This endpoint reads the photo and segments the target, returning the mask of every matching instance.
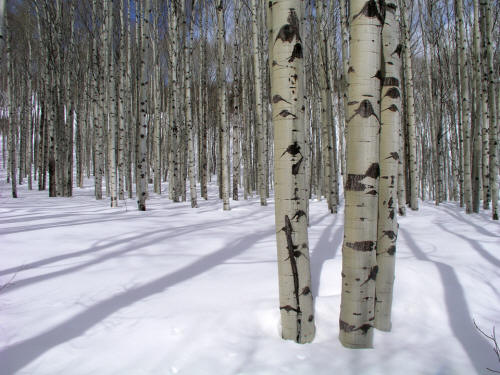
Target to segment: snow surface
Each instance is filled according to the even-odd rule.
[[[317,333],[313,344],[301,345],[282,340],[280,335],[273,203],[261,208],[258,199],[231,201],[232,210],[225,213],[212,185],[208,201],[200,200],[198,209],[191,209],[189,202],[173,204],[166,196],[150,195],[147,212],[137,212],[134,200],[120,201],[120,208],[110,209],[109,200],[95,201],[90,180],[85,189],[74,189],[74,198],[47,198],[48,193],[19,187],[19,199],[12,200],[3,169],[0,186],[0,288],[0,374],[186,374],[190,375],[267,374],[446,375],[492,374],[485,368],[500,369],[490,342],[474,328],[473,319],[489,334],[494,325],[500,332],[500,224],[489,220],[489,212],[467,216],[453,203],[441,204],[422,203],[419,211],[400,218],[392,333],[375,332],[375,350],[351,350],[343,348],[338,340],[343,214],[329,215],[324,201],[311,201],[309,232]]]

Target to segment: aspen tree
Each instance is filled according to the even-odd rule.
[[[232,199],[238,201],[238,188],[240,181],[240,130],[242,118],[240,103],[240,87],[241,83],[240,78],[239,64],[240,56],[240,49],[239,40],[241,32],[240,19],[240,4],[239,0],[234,0],[234,7],[233,11],[234,15],[234,23],[235,31],[233,43],[233,62],[232,66],[233,72],[233,129],[232,138],[233,142],[232,153]]]
[[[391,331],[391,313],[392,297],[395,268],[395,256],[398,227],[396,210],[398,170],[400,155],[399,135],[400,125],[401,93],[400,88],[401,46],[399,42],[399,18],[400,14],[397,1],[385,1],[384,8],[385,17],[382,32],[382,46],[383,60],[382,72],[380,149],[379,153],[380,165],[379,198],[378,204],[377,255],[378,274],[376,279],[375,318],[375,327],[383,331]]]
[[[105,47],[107,51],[108,67],[108,80],[107,84],[108,100],[108,108],[105,110],[109,111],[108,149],[108,163],[110,183],[110,197],[111,207],[117,207],[118,205],[116,178],[117,164],[116,155],[117,143],[116,134],[118,118],[118,108],[116,90],[116,75],[113,48],[113,35],[115,19],[113,9],[113,4],[112,0],[107,0],[104,5],[107,7],[107,12],[108,26],[109,24],[107,45]]]
[[[148,124],[149,120],[148,115],[148,96],[149,78],[146,63],[150,49],[150,32],[151,0],[146,0],[144,10],[141,18],[142,26],[141,44],[140,69],[141,84],[140,91],[140,111],[139,148],[139,154],[137,158],[138,179],[137,192],[137,198],[138,208],[141,212],[146,210],[146,201],[148,188],[147,177],[148,172],[147,157],[147,144]]]
[[[498,220],[499,217],[498,212],[498,138],[497,99],[495,93],[495,82],[494,57],[492,49],[492,30],[493,26],[492,21],[492,0],[483,0],[480,2],[484,20],[484,36],[486,48],[485,53],[486,57],[485,66],[485,75],[488,79],[488,114],[490,127],[489,132],[489,156],[489,183],[491,191],[492,215],[493,220]]]
[[[118,116],[119,121],[118,130],[118,164],[117,168],[118,172],[118,199],[124,199],[125,162],[126,147],[125,134],[126,130],[125,111],[125,98],[127,74],[126,72],[127,66],[127,56],[125,52],[125,36],[127,28],[125,20],[130,19],[126,17],[125,0],[120,0],[118,9],[120,16],[120,31],[119,54],[119,65],[118,84],[117,83],[119,100],[117,101],[118,107]]]
[[[133,81],[134,82],[132,74],[132,48],[133,40],[132,25],[130,21],[130,12],[131,4],[129,1],[127,12],[128,27],[127,30],[127,61],[126,84],[126,94],[128,98],[127,105],[128,138],[127,147],[128,151],[127,154],[127,164],[126,168],[127,182],[126,184],[129,198],[132,198],[133,194],[132,181],[133,177],[132,168],[132,164],[135,164],[135,141],[136,117],[133,110],[134,108]]]
[[[273,33],[270,41],[273,45],[271,90],[275,153],[274,157],[275,181],[275,213],[277,237],[282,337],[301,343],[312,342],[315,332],[314,317],[309,258],[306,205],[307,194],[304,165],[304,134],[303,85],[302,81],[303,67],[303,51],[299,20],[302,13],[301,2],[297,0],[277,0],[272,3],[272,21],[271,26]]]
[[[429,54],[428,49],[427,33],[424,27],[423,15],[424,11],[421,0],[419,0],[419,18],[421,31],[424,56],[423,64],[425,68],[426,84],[426,102],[428,106],[426,110],[429,116],[429,125],[432,145],[431,148],[433,171],[435,198],[435,204],[438,205],[441,200],[441,188],[440,177],[441,179],[440,164],[438,154],[439,143],[438,143],[436,119],[432,77],[431,67],[432,63],[432,51],[430,57]],[[427,9],[432,16],[432,9],[428,8],[433,6],[428,2]]]
[[[342,95],[342,101],[343,115],[339,125],[340,125],[340,136],[341,168],[343,179],[343,183],[345,186],[346,176],[345,169],[346,171],[345,158],[345,136],[347,126],[346,122],[347,118],[348,106],[347,90],[349,84],[348,79],[349,57],[349,20],[346,9],[346,0],[339,0],[340,6],[340,19],[341,33],[342,49],[341,47],[342,55],[342,64],[341,89],[338,94],[340,99],[340,95]]]
[[[229,197],[228,150],[228,127],[226,115],[227,98],[226,89],[225,56],[225,26],[224,13],[225,9],[224,4],[224,0],[217,0],[216,8],[217,14],[217,37],[218,59],[218,72],[217,76],[218,86],[218,97],[219,129],[221,135],[220,139],[221,145],[221,180],[219,183],[222,190],[223,210],[230,210]]]
[[[100,100],[100,92],[97,77],[91,80],[92,84],[92,123],[94,131],[94,141],[95,145],[94,158],[94,172],[95,196],[98,200],[102,199],[102,187],[103,165],[103,125],[99,118]],[[100,66],[99,51],[100,47],[98,44],[99,35],[98,28],[98,19],[97,0],[93,0],[92,5],[93,25],[96,35],[92,43],[92,54],[93,70],[99,77],[99,64]]]
[[[472,181],[472,211],[478,214],[480,205],[481,173],[481,139],[482,117],[481,79],[480,39],[481,39],[479,27],[479,5],[478,0],[473,0],[474,15],[473,26],[473,73],[472,77],[473,81],[473,112],[472,110],[473,118],[472,122],[473,126],[473,148],[471,177]]]
[[[326,4],[324,0],[318,0],[316,9],[319,46],[319,80],[321,93],[320,95],[321,99],[320,103],[321,141],[322,168],[324,179],[324,189],[330,211],[334,213],[334,202],[335,198],[333,192],[333,183],[331,173],[331,167],[332,159],[329,151],[330,145],[329,138],[329,129],[332,116],[330,96],[330,92],[331,88],[329,82],[328,76],[329,64],[327,52],[327,37],[325,27],[325,22],[323,18],[326,18]]]
[[[200,147],[199,152],[201,176],[200,181],[201,196],[206,200],[208,199],[207,183],[208,181],[208,165],[207,152],[208,132],[207,115],[208,105],[207,90],[206,88],[207,84],[206,61],[206,46],[207,42],[206,37],[207,29],[206,0],[203,0],[203,6],[200,7],[201,29],[200,52],[201,67],[200,68],[200,100],[201,124]]]
[[[191,72],[192,56],[193,24],[195,19],[191,16],[190,20],[186,11],[183,15],[189,22],[189,25],[187,29],[187,35],[185,39],[184,60],[185,58],[185,106],[186,124],[188,131],[188,170],[190,190],[191,207],[195,208],[198,207],[197,200],[195,166],[194,143],[194,136],[191,93],[192,79],[192,70]],[[193,12],[194,4],[194,0],[190,0],[190,11]]]
[[[12,197],[17,199],[16,169],[16,134],[17,132],[15,118],[16,117],[14,104],[13,83],[14,74],[13,74],[12,47],[12,35],[9,29],[7,16],[5,16],[6,42],[7,66],[7,98],[9,114],[8,119],[9,132],[8,137],[9,165],[10,171],[11,189]]]
[[[373,346],[373,322],[375,314],[375,282],[378,270],[376,263],[377,226],[379,166],[380,94],[381,29],[383,21],[378,4],[373,0],[350,0],[350,34],[351,40],[350,49],[348,98],[346,171],[344,240],[342,251],[342,287],[340,321],[340,340],[343,345],[350,348],[368,348]]]
[[[151,43],[153,67],[152,72],[152,78],[151,89],[153,133],[150,137],[152,142],[152,148],[151,153],[152,157],[153,177],[153,188],[155,193],[161,194],[161,138],[160,115],[160,108],[161,104],[160,91],[160,55],[158,41],[159,43],[159,7],[158,0],[154,0],[153,28],[152,35],[153,37]]]
[[[486,17],[484,13],[482,1],[479,3],[480,11],[481,50],[480,60],[481,78],[481,101],[482,123],[482,132],[481,136],[482,146],[482,179],[483,201],[483,209],[488,209],[489,207],[491,197],[490,196],[491,191],[490,187],[489,168],[489,135],[490,119],[488,109],[488,82],[489,84],[487,65],[487,56]]]
[[[338,164],[337,146],[338,144],[334,110],[335,106],[335,93],[334,95],[335,79],[336,73],[338,69],[338,56],[334,55],[335,35],[337,31],[337,25],[335,21],[335,27],[333,32],[331,32],[327,40],[327,44],[326,48],[328,60],[332,66],[328,70],[329,92],[328,90],[330,112],[329,115],[329,145],[328,149],[331,169],[330,172],[332,187],[332,201],[331,210],[333,214],[338,212],[339,197]],[[334,2],[330,0],[329,11],[330,16],[334,14]]]
[[[171,39],[171,45],[172,53],[169,53],[170,61],[170,74],[169,78],[173,90],[170,102],[170,127],[171,131],[169,139],[170,139],[169,158],[169,170],[170,174],[169,183],[169,194],[171,199],[175,202],[179,201],[178,181],[180,177],[179,163],[177,153],[179,139],[178,102],[178,98],[180,97],[179,88],[179,84],[177,76],[177,59],[180,53],[179,49],[179,45],[177,40],[179,32],[177,19],[178,15],[178,7],[177,0],[171,2],[169,17],[169,23]]]
[[[258,152],[257,159],[258,189],[259,187],[260,202],[262,206],[267,206],[266,195],[266,188],[265,159],[264,150],[266,141],[264,128],[263,117],[262,90],[261,64],[260,59],[259,36],[259,13],[258,0],[251,0],[252,24],[252,47],[254,75],[255,112],[254,112],[257,137],[257,146]]]
[[[404,64],[405,91],[407,96],[405,111],[406,120],[408,135],[410,185],[410,208],[413,210],[418,210],[418,195],[417,156],[416,128],[414,96],[413,74],[411,56],[411,46],[409,18],[405,9],[409,9],[407,0],[399,0],[399,7],[401,15],[403,34],[404,40],[402,49]]]
[[[466,208],[466,213],[472,213],[472,194],[470,152],[470,140],[471,124],[470,111],[469,88],[468,60],[466,52],[465,30],[463,14],[463,0],[455,0],[455,13],[456,17],[455,21],[457,25],[457,47],[459,50],[458,58],[459,62],[460,76],[461,110],[462,108],[461,119],[461,127],[463,142],[463,160],[464,190],[464,201]]]

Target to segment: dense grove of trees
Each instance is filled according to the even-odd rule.
[[[148,194],[163,194],[175,202],[189,200],[195,209],[199,199],[208,199],[207,186],[212,179],[218,184],[224,210],[230,210],[230,201],[259,195],[262,206],[275,191],[280,263],[280,303],[284,324],[283,337],[307,343],[314,335],[307,242],[308,198],[326,199],[328,211],[336,213],[344,190],[346,211],[341,326],[341,342],[348,347],[370,347],[372,327],[389,331],[397,231],[397,213],[404,215],[407,206],[418,210],[418,199],[457,202],[469,213],[491,208],[493,219],[498,220],[498,154],[500,7],[497,0],[306,0],[104,0],[21,0],[7,1],[2,28],[0,72],[0,122],[3,168],[7,168],[13,197],[17,197],[17,184],[28,184],[28,189],[48,190],[49,197],[72,196],[72,190],[92,178],[96,199],[109,198],[113,208],[126,198],[136,197],[139,210],[146,210]]]

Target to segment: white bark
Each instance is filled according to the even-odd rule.
[[[13,68],[12,53],[11,49],[12,45],[11,37],[11,33],[9,33],[7,16],[5,19],[6,36],[7,44],[6,48],[7,60],[7,98],[9,115],[8,113],[8,124],[9,128],[8,141],[9,163],[12,197],[17,199],[16,169],[16,133],[17,133],[15,117],[16,117],[15,112],[13,89]]]
[[[265,157],[264,153],[266,138],[264,129],[263,116],[262,91],[261,68],[259,42],[259,25],[258,0],[252,0],[251,4],[252,18],[252,49],[254,69],[254,83],[255,105],[255,117],[258,148],[257,163],[257,167],[260,201],[262,206],[267,205],[266,196],[266,178]]]
[[[272,61],[272,76],[271,87],[275,152],[274,156],[275,170],[275,211],[277,239],[280,294],[280,306],[282,326],[282,337],[301,343],[311,342],[315,335],[314,314],[310,273],[306,206],[307,192],[304,165],[304,111],[302,107],[303,101],[303,57],[299,21],[301,17],[301,6],[298,0],[279,0],[272,3],[272,24],[273,36],[270,42],[274,43]]]
[[[463,142],[463,161],[464,187],[464,201],[466,208],[466,213],[472,213],[472,193],[471,174],[470,151],[471,113],[470,109],[469,90],[468,58],[466,51],[465,30],[463,14],[463,0],[456,0],[456,21],[458,30],[457,37],[457,41],[459,52],[460,83],[461,89],[461,107],[462,111],[461,118],[461,126]]]
[[[197,203],[196,180],[194,146],[194,137],[193,120],[191,95],[192,77],[191,67],[192,55],[192,47],[193,31],[192,29],[194,21],[193,16],[189,21],[188,34],[185,39],[184,60],[185,58],[185,103],[186,125],[188,132],[188,170],[190,193],[191,207],[195,208],[198,207]],[[191,12],[195,1],[191,0]],[[182,16],[188,19],[187,12]]]
[[[404,64],[405,94],[406,93],[405,113],[408,133],[409,162],[410,182],[410,208],[413,210],[418,210],[418,184],[419,184],[417,172],[418,171],[417,158],[416,126],[414,96],[413,73],[411,55],[411,46],[410,31],[409,18],[406,9],[409,9],[407,0],[400,0],[399,5],[403,29],[404,42],[402,49]]]
[[[483,16],[485,19],[486,59],[485,64],[485,74],[488,78],[488,111],[490,128],[489,131],[489,175],[491,192],[492,212],[492,216],[493,220],[499,220],[498,207],[498,138],[497,99],[495,92],[496,83],[495,82],[495,73],[493,60],[492,41],[493,40],[492,33],[493,24],[492,23],[492,0],[484,0],[480,2],[483,10]]]
[[[228,129],[226,110],[227,104],[225,63],[225,26],[224,11],[225,9],[223,0],[217,0],[217,34],[218,56],[218,96],[219,100],[218,105],[219,111],[219,128],[221,135],[220,139],[221,143],[221,163],[222,177],[219,183],[222,190],[223,210],[230,210],[229,199],[229,178],[228,167],[229,163],[228,158]]]
[[[401,94],[400,87],[401,47],[399,41],[399,18],[400,14],[398,5],[394,0],[385,2],[385,20],[382,33],[383,71],[383,76],[381,96],[381,120],[380,143],[380,179],[379,183],[377,260],[378,272],[376,280],[375,327],[383,331],[390,331],[393,287],[395,270],[395,260],[396,242],[398,234],[398,227],[396,210],[397,204],[398,170],[400,155],[399,133],[400,127]]]
[[[350,348],[368,348],[373,346],[373,331],[375,287],[375,281],[378,269],[376,259],[378,196],[379,166],[380,94],[381,29],[382,22],[378,6],[374,0],[350,0],[350,16],[351,34],[348,99],[346,172],[344,241],[342,251],[342,289],[340,319],[340,340],[343,345]]]
[[[146,62],[150,49],[150,28],[151,4],[151,0],[146,0],[142,20],[141,52],[140,75],[141,79],[140,96],[140,123],[139,136],[138,175],[137,196],[138,209],[141,211],[146,211],[146,202],[148,187],[147,179],[148,175],[147,155],[147,138],[149,117],[148,114],[148,94],[149,80]]]

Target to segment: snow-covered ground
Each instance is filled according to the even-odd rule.
[[[420,210],[400,219],[392,333],[375,332],[375,350],[349,350],[342,347],[337,339],[340,296],[341,247],[343,232],[343,214],[333,215],[327,213],[325,202],[311,202],[310,241],[317,333],[313,344],[300,345],[280,339],[273,202],[262,208],[257,200],[231,202],[232,210],[223,213],[213,185],[209,201],[199,200],[199,209],[191,209],[189,203],[171,203],[165,196],[151,195],[146,212],[138,212],[134,201],[120,202],[120,208],[110,209],[108,200],[95,201],[91,188],[75,189],[73,198],[47,198],[48,192],[27,191],[25,184],[19,188],[19,199],[12,199],[2,170],[0,188],[0,298],[0,374],[124,374],[185,374],[189,375],[262,374],[324,375],[339,374],[456,375],[489,374],[487,367],[500,370],[490,342],[474,328],[473,320],[489,334],[494,325],[500,332],[500,225],[489,219],[489,212],[467,216],[453,203],[436,206],[423,202]]]

